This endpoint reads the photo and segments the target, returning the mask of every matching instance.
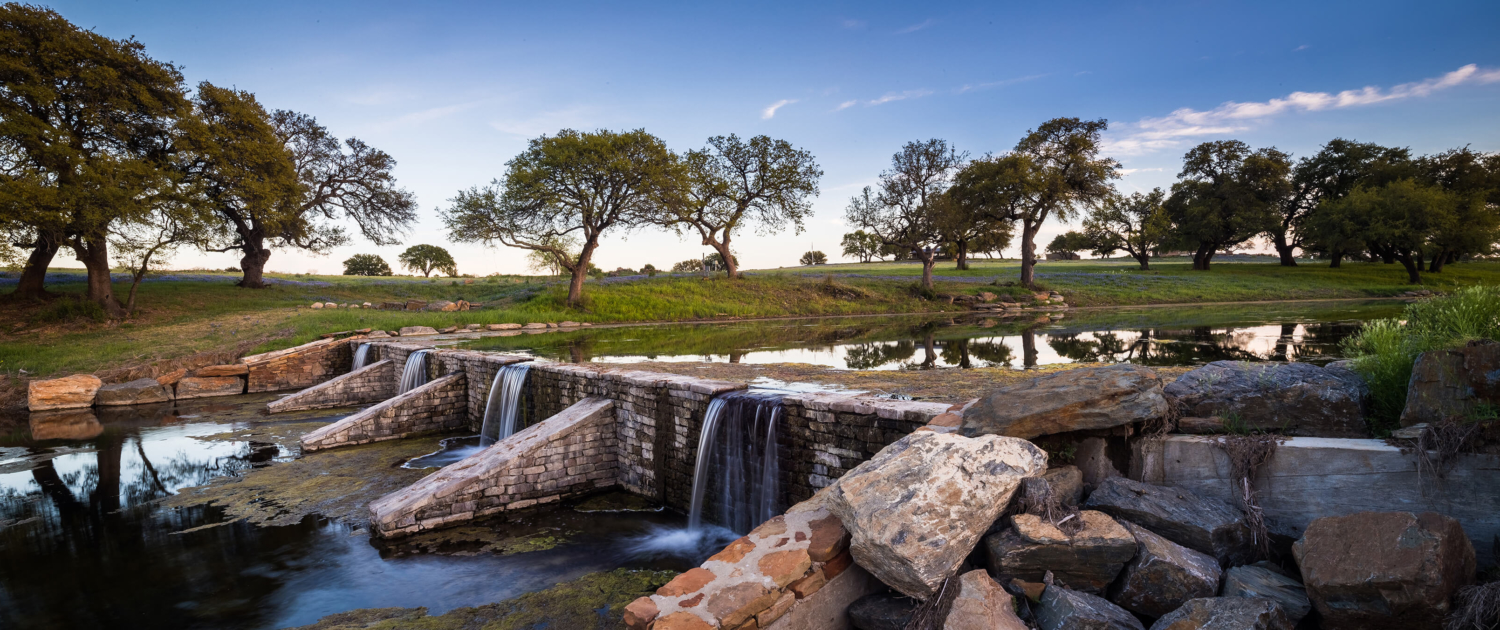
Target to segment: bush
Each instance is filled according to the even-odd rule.
[[[682,261],[674,264],[671,270],[674,273],[695,273],[704,271],[703,260],[694,258]]]
[[[826,264],[828,260],[826,254],[820,251],[815,250],[804,253],[799,260],[799,264],[806,266]]]
[[[65,323],[77,320],[87,320],[99,323],[106,321],[107,317],[101,305],[94,301],[70,298],[60,298],[47,307],[38,312],[31,318],[34,325],[42,324]]]
[[[1371,393],[1371,426],[1379,436],[1399,427],[1400,415],[1406,404],[1407,390],[1416,358],[1424,352],[1456,348],[1471,340],[1480,339],[1500,340],[1500,286],[1475,286],[1458,290],[1451,295],[1409,304],[1401,318],[1369,321],[1357,333],[1343,341],[1343,353],[1353,360],[1354,369],[1367,379]]]
[[[641,272],[650,277],[654,277],[658,272],[657,268],[654,267],[654,265],[648,263],[641,268]]]
[[[380,256],[372,254],[355,254],[344,262],[344,270],[343,275],[350,276],[392,276],[392,269]]]

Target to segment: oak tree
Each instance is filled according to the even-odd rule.
[[[413,272],[421,272],[424,277],[429,277],[433,271],[439,271],[451,277],[458,274],[455,260],[447,250],[438,246],[423,244],[418,244],[410,247],[398,256],[398,262],[405,268]]]
[[[938,200],[966,158],[941,139],[909,142],[893,156],[891,168],[880,174],[878,191],[868,186],[851,199],[846,209],[846,222],[873,235],[885,246],[907,252],[922,262],[921,288],[930,291],[934,288],[932,270],[942,241],[938,212]]]

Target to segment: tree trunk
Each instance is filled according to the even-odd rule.
[[[933,269],[935,265],[936,253],[930,248],[926,248],[921,252],[920,257],[923,266],[922,271],[922,287],[927,290],[934,290]]]
[[[1200,245],[1194,253],[1193,260],[1193,270],[1201,270],[1205,271],[1209,270],[1209,266],[1213,251],[1212,244],[1200,243]]]
[[[581,309],[583,300],[583,286],[588,270],[592,254],[597,245],[592,242],[585,242],[577,262],[572,270],[567,301],[567,306]]]
[[[1143,252],[1139,254],[1131,254],[1138,261],[1141,270],[1149,270],[1150,252]]]
[[[730,253],[729,242],[729,235],[726,234],[722,243],[716,242],[709,238],[709,244],[720,254],[724,261],[728,279],[734,279],[739,277],[738,267],[737,262]]]
[[[956,249],[956,265],[955,269],[960,270],[968,270],[969,268],[967,253],[968,251],[968,245],[966,241],[958,241],[955,243]]]
[[[1020,279],[1021,285],[1031,289],[1035,289],[1034,272],[1034,266],[1036,261],[1035,252],[1035,237],[1040,225],[1023,222],[1023,228],[1021,248],[1021,260]]]
[[[1428,264],[1428,269],[1426,270],[1430,273],[1440,273],[1449,256],[1449,252],[1445,250],[1439,250],[1432,258]]]
[[[40,230],[20,277],[16,290],[11,293],[10,297],[16,299],[41,299],[49,295],[45,288],[45,275],[63,240],[63,236],[60,232],[49,230]]]
[[[74,249],[76,258],[85,266],[87,273],[87,299],[100,305],[107,316],[113,319],[123,318],[126,313],[120,302],[113,295],[108,255],[107,241],[101,237],[76,237],[69,246]]]
[[[1273,244],[1279,255],[1281,266],[1298,266],[1293,255],[1294,247],[1285,243],[1285,236],[1282,234],[1274,235]]]
[[[1345,254],[1343,250],[1339,249],[1335,249],[1331,254],[1330,261],[1330,268],[1341,268],[1341,261]]]
[[[1421,284],[1420,269],[1419,264],[1410,251],[1407,250],[1396,253],[1394,257],[1407,269],[1410,284]]]
[[[271,255],[270,250],[264,246],[264,238],[258,235],[247,236],[241,233],[243,244],[241,248],[243,254],[241,259],[242,279],[237,285],[243,288],[261,289],[265,287],[264,278],[264,268]]]

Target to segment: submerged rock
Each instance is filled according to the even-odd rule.
[[[1179,608],[1189,600],[1213,596],[1217,593],[1221,575],[1220,567],[1214,558],[1179,545],[1157,535],[1142,527],[1126,522],[1125,527],[1136,537],[1137,551],[1134,559],[1125,567],[1118,581],[1112,590],[1110,600],[1126,609],[1151,617],[1159,617]]]
[[[943,623],[942,630],[1027,630],[1027,626],[1016,615],[1012,596],[997,583],[982,568],[962,574],[956,581],[959,590]]]
[[[1307,595],[1324,619],[1325,628],[1440,628],[1454,592],[1472,581],[1476,570],[1475,552],[1458,521],[1433,512],[1366,512],[1352,515],[1320,518],[1310,523],[1303,537],[1293,545],[1293,554],[1301,570]]]
[[[851,535],[851,550],[855,561],[886,584],[910,596],[925,600],[956,569],[1009,503],[1022,478],[1036,476],[1046,470],[1046,453],[1025,440],[990,435],[974,438],[924,431],[906,435],[841,477],[831,490],[827,506]]]
[[[28,407],[30,411],[37,411],[91,407],[97,392],[102,386],[102,381],[95,376],[83,374],[48,380],[33,380],[28,383]]]
[[[1261,562],[1256,564],[1229,568],[1225,575],[1222,595],[1226,597],[1249,597],[1269,599],[1277,603],[1293,625],[1299,622],[1311,611],[1311,605],[1303,585],[1297,580],[1270,564]]]
[[[1029,582],[1041,582],[1047,572],[1051,571],[1058,582],[1071,589],[1100,595],[1136,553],[1137,542],[1128,530],[1104,513],[1090,510],[1078,515],[1085,528],[1070,536],[1052,524],[1035,515],[1023,514],[1013,517],[1013,527],[985,537],[984,542],[991,569],[998,575],[1016,578]]]
[[[1362,378],[1346,369],[1320,367],[1306,363],[1252,363],[1240,361],[1217,361],[1185,373],[1165,388],[1165,393],[1177,400],[1186,416],[1233,418],[1246,429],[1274,431],[1287,435],[1350,438],[1368,437],[1370,433],[1363,419],[1368,389]]]
[[[1276,602],[1269,599],[1225,596],[1193,599],[1174,611],[1160,618],[1151,626],[1151,630],[1216,630],[1221,629],[1248,630],[1292,630],[1294,626]]]
[[[1225,564],[1234,564],[1251,559],[1253,555],[1250,531],[1245,525],[1242,512],[1218,500],[1202,497],[1184,489],[1157,486],[1119,477],[1106,479],[1090,496],[1084,506],[1142,526],[1171,541],[1197,551],[1209,554]]]
[[[1049,586],[1043,592],[1036,614],[1037,627],[1041,630],[1145,630],[1143,624],[1127,611],[1100,597],[1055,586]]]
[[[994,434],[1028,439],[1051,434],[1091,429],[1104,429],[1166,416],[1167,408],[1160,379],[1152,370],[1129,364],[1097,368],[1080,368],[1043,376],[993,391],[965,409],[961,431],[966,436]]]

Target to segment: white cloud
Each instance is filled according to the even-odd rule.
[[[1296,52],[1305,50],[1309,48],[1309,45],[1303,44],[1293,49],[1293,52]]]
[[[1009,85],[1030,81],[1048,76],[1047,74],[1040,74],[1036,75],[1031,75],[998,81],[975,84],[966,84],[957,89],[956,93],[962,94],[971,91],[980,90]]]
[[[895,31],[896,34],[907,34],[928,28],[936,24],[936,20],[929,18],[920,23],[909,26]]]
[[[1106,140],[1106,150],[1116,154],[1138,154],[1177,146],[1187,138],[1243,132],[1253,124],[1281,114],[1333,110],[1428,96],[1439,91],[1469,83],[1485,84],[1500,81],[1500,69],[1481,69],[1476,65],[1470,64],[1438,77],[1397,85],[1387,89],[1372,86],[1335,93],[1321,92],[1298,92],[1263,102],[1226,102],[1211,110],[1199,111],[1183,107],[1163,117],[1147,118],[1124,126],[1125,131]]]
[[[512,118],[493,121],[488,124],[493,128],[503,133],[531,138],[546,134],[552,134],[564,128],[591,129],[598,125],[598,118],[589,107],[576,106],[566,109],[536,114],[520,119]]]
[[[1159,172],[1163,171],[1163,167],[1156,167],[1152,168],[1125,168],[1117,169],[1117,173],[1122,176],[1126,176],[1140,172]]]
[[[798,101],[794,99],[782,99],[763,109],[761,117],[763,119],[769,119],[773,118],[778,109]]]
[[[897,93],[888,93],[878,98],[868,101],[867,105],[872,106],[879,105],[890,102],[918,98],[932,94],[932,90],[921,89],[919,90],[909,90]]]
[[[832,111],[836,112],[854,106],[859,101],[855,100],[849,100],[841,103]]]

